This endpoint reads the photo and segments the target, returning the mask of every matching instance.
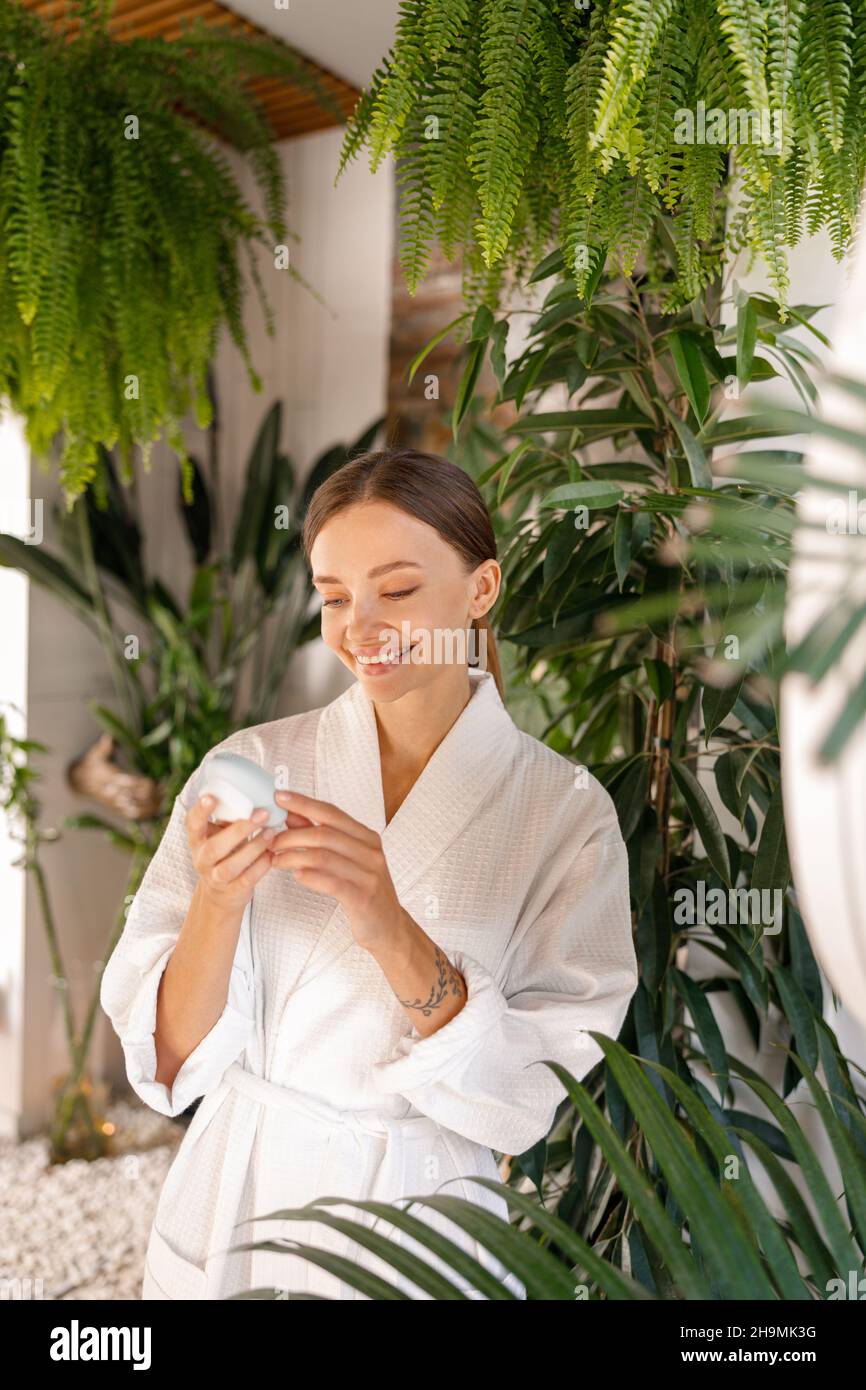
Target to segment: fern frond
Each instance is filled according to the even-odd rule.
[[[475,229],[488,267],[505,254],[522,184],[538,141],[540,124],[533,58],[533,50],[540,37],[544,0],[482,0],[484,35],[481,50],[481,67],[485,85],[469,160],[478,191],[481,214]]]
[[[641,176],[628,176],[622,170],[613,182],[611,178],[606,185],[604,205],[605,215],[601,230],[604,241],[610,246],[616,262],[624,275],[631,275],[641,250],[648,240],[654,220],[659,210],[658,201]]]
[[[370,167],[375,172],[386,154],[395,147],[412,109],[425,97],[433,66],[425,47],[425,0],[401,0],[394,46],[387,59],[388,77],[378,90],[369,127]]]
[[[718,0],[721,27],[736,61],[750,105],[760,112],[768,108],[769,104],[765,67],[767,43],[767,12],[760,0]]]
[[[804,90],[810,110],[833,150],[839,151],[844,137],[844,118],[849,88],[852,59],[851,48],[853,33],[850,10],[846,0],[810,0],[809,20],[801,43],[800,62]]]
[[[647,74],[639,120],[645,138],[641,166],[649,188],[654,192],[661,192],[662,199],[670,208],[677,199],[678,170],[681,166],[681,150],[673,144],[672,133],[677,123],[677,114],[685,105],[692,62],[688,50],[685,6],[674,6],[660,36],[651,68]]]
[[[414,294],[427,269],[436,228],[436,218],[425,148],[423,117],[421,112],[410,112],[407,119],[407,138],[411,142],[397,165],[396,180],[399,193],[399,214],[398,257],[410,294]]]
[[[586,37],[577,61],[571,66],[566,76],[564,93],[566,115],[565,132],[570,164],[567,186],[569,197],[591,197],[598,178],[598,161],[591,149],[591,135],[594,128],[594,114],[598,101],[603,77],[606,34],[600,10],[594,10]]]
[[[50,268],[50,292],[39,294],[38,306],[32,321],[34,384],[41,397],[49,397],[55,392],[66,370],[75,333],[76,281],[82,251],[81,190],[90,173],[82,157],[81,126],[67,100],[67,90],[63,84],[51,84],[45,95],[45,116],[54,134],[53,160],[46,167],[43,181],[45,225],[51,229]]]
[[[487,265],[478,243],[473,242],[468,245],[464,253],[461,270],[462,274],[461,295],[468,310],[472,312],[482,304],[494,310],[501,300],[503,292],[510,279],[509,268],[505,260],[501,258],[491,266]]]
[[[472,225],[477,214],[477,194],[468,161],[468,153],[477,117],[481,86],[480,71],[481,15],[475,9],[467,27],[442,58],[431,81],[430,93],[424,108],[425,122],[432,117],[436,127],[424,133],[430,135],[427,152],[428,169],[433,205],[439,215],[439,233],[443,250],[449,258],[454,256],[459,243],[472,235]]]
[[[567,49],[563,32],[559,24],[555,23],[547,8],[541,10],[539,24],[529,28],[528,40],[532,54],[544,103],[544,133],[558,137],[563,134],[566,118],[566,108],[564,92],[569,65]]]
[[[389,72],[387,64],[382,63],[375,71],[370,81],[363,90],[347,123],[334,182],[336,185],[348,164],[357,158],[364,145],[369,142],[374,112],[381,96],[383,87],[388,78]]]
[[[451,46],[456,44],[459,37],[470,19],[474,7],[473,0],[435,0],[435,4],[429,4],[423,22],[425,43],[428,56],[434,64],[438,64]]]
[[[809,186],[808,166],[802,148],[798,146],[792,152],[785,165],[784,184],[785,226],[785,240],[788,245],[793,246],[799,242],[801,236]]]
[[[770,166],[768,186],[759,190],[754,188],[748,189],[750,220],[753,238],[766,264],[769,279],[775,291],[780,307],[780,317],[784,319],[790,280],[787,257],[785,250],[785,203],[784,174],[781,165],[774,166],[769,162]]]
[[[601,255],[606,254],[601,215],[603,195],[598,202],[580,199],[570,208],[566,236],[561,245],[566,266],[571,268],[578,295],[584,295],[591,275]]]
[[[626,154],[632,168],[643,140],[636,128],[643,86],[653,54],[673,9],[674,0],[625,0],[624,4],[614,10],[610,18],[611,33],[590,141],[604,156],[603,167],[609,167],[616,152]]]
[[[778,110],[781,127],[782,161],[788,160],[793,140],[793,124],[791,111],[794,75],[798,59],[805,5],[805,0],[770,0],[768,15],[768,43],[767,66],[769,77],[769,103],[774,112]]]
[[[696,300],[705,288],[720,277],[726,257],[726,246],[724,236],[720,234],[705,243],[699,239],[694,209],[688,202],[670,223],[677,259],[677,278],[674,284],[666,288],[662,296],[662,308],[664,313],[673,313]]]
[[[12,85],[8,97],[8,156],[14,188],[8,222],[8,247],[10,276],[15,286],[18,308],[24,323],[30,325],[37,311],[43,280],[49,261],[50,230],[46,218],[43,197],[43,170],[47,137],[45,93],[49,81],[46,69],[38,69],[32,82]]]

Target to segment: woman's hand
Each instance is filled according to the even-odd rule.
[[[358,944],[370,949],[393,933],[403,916],[378,834],[332,804],[298,793],[276,792],[276,801],[287,810],[287,830],[278,833],[270,846],[270,855],[275,867],[290,870],[299,883],[315,892],[334,897],[342,907]]]
[[[207,899],[223,911],[235,912],[244,909],[252,897],[255,887],[273,864],[268,850],[278,832],[267,828],[249,839],[269,817],[265,809],[256,810],[251,818],[238,820],[226,825],[214,825],[207,819],[217,801],[211,796],[205,796],[198,799],[189,811],[186,820],[187,834],[194,866],[199,875],[201,890]]]

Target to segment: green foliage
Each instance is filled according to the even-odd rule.
[[[284,180],[266,119],[242,86],[247,74],[268,73],[307,83],[306,71],[285,45],[194,25],[179,39],[112,40],[107,33],[105,6],[79,2],[73,10],[84,22],[70,35],[26,11],[17,0],[0,0],[0,392],[26,420],[29,447],[42,459],[61,443],[63,479],[69,503],[97,474],[100,447],[117,448],[122,475],[128,478],[136,445],[146,465],[154,442],[163,434],[185,467],[189,465],[180,425],[191,408],[202,428],[210,422],[205,378],[222,326],[228,327],[256,391],[262,387],[249,356],[242,316],[245,255],[271,333],[271,316],[251,258],[256,243],[272,251],[286,240]],[[249,206],[211,130],[246,153],[260,194],[264,216]]]
[[[38,825],[41,809],[34,787],[40,776],[30,762],[31,753],[44,753],[48,751],[44,745],[35,740],[17,737],[13,732],[5,708],[14,709],[17,716],[21,713],[12,706],[0,707],[0,806],[10,822],[26,829],[25,835],[12,834],[26,844],[28,834],[32,835],[34,846],[41,839],[54,839],[53,835],[39,833]]]
[[[795,493],[804,480],[801,455],[774,444],[777,436],[831,428],[813,416],[815,354],[786,330],[778,301],[737,290],[724,327],[719,293],[705,293],[689,307],[663,314],[676,270],[672,218],[658,214],[647,250],[648,271],[598,284],[590,297],[581,294],[556,251],[530,277],[552,285],[530,325],[526,348],[501,371],[497,404],[513,402],[518,412],[502,438],[467,409],[460,442],[494,519],[504,583],[493,619],[509,684],[509,702],[533,734],[598,777],[612,796],[628,851],[631,902],[641,981],[619,1039],[631,1052],[677,1076],[691,1099],[701,1096],[728,1134],[740,1112],[741,1065],[726,1053],[719,1019],[735,1015],[758,1047],[772,1011],[791,1045],[780,1088],[786,1099],[801,1079],[801,1062],[815,1064],[825,988],[798,911],[785,840],[778,719],[778,681],[793,659],[812,669],[831,663],[843,640],[859,632],[865,609],[856,598],[789,657],[783,635],[784,600],[795,525]],[[584,1112],[568,1108],[547,1140],[515,1163],[586,1240],[616,1263],[631,1258],[615,1234],[629,1228],[633,1194],[597,1155],[598,1137]],[[586,1084],[617,1130],[673,1197],[674,1173],[610,1071],[601,1063]],[[801,396],[805,412],[742,413],[733,402],[746,385],[785,375]],[[704,1139],[664,1071],[653,1090],[700,1153]],[[467,374],[476,362],[479,339],[498,352],[510,318],[475,315]],[[694,979],[685,959],[693,942],[718,960],[718,972]],[[731,1278],[745,1261],[731,1257],[725,1274],[713,1270],[712,1297],[733,1297]],[[828,1080],[845,1066],[829,1031],[820,1052]],[[708,1229],[689,1225],[704,1273]],[[796,305],[788,316],[810,329],[816,306]],[[760,453],[732,453],[743,441],[767,440]],[[716,808],[720,803],[734,820],[731,832]]]
[[[763,258],[783,313],[788,285],[786,248],[826,226],[837,258],[842,256],[852,236],[866,164],[866,7],[843,0],[623,0],[597,0],[585,10],[556,0],[403,0],[395,45],[363,95],[346,132],[341,169],[366,146],[374,169],[390,150],[405,167],[408,186],[401,237],[401,259],[410,291],[422,280],[436,237],[449,255],[462,249],[465,299],[495,307],[508,269],[519,279],[552,244],[558,245],[579,292],[585,291],[599,255],[628,275],[650,240],[655,216],[662,209],[670,216],[676,271],[661,307],[672,312],[689,303],[715,278],[726,252],[749,247]],[[726,202],[735,177],[741,181],[741,208],[725,231]],[[698,103],[707,111],[706,141],[699,141]],[[722,125],[709,122],[713,110],[723,113]]]
[[[580,1082],[549,1058],[546,1063],[564,1085],[582,1124],[577,1136],[557,1140],[558,1153],[574,1179],[561,1190],[555,1211],[516,1187],[478,1176],[472,1181],[505,1199],[515,1218],[510,1225],[468,1200],[441,1191],[432,1196],[405,1196],[401,1204],[322,1197],[302,1207],[258,1214],[253,1220],[311,1223],[328,1231],[327,1246],[280,1237],[234,1245],[233,1250],[263,1249],[295,1256],[338,1277],[369,1300],[406,1301],[423,1291],[430,1299],[512,1301],[516,1296],[453,1238],[459,1232],[477,1242],[523,1283],[528,1301],[681,1299],[688,1300],[801,1301],[855,1298],[866,1252],[866,1114],[844,1058],[839,1060],[829,1028],[818,1019],[814,1050],[834,1082],[825,1090],[809,1064],[789,1053],[808,1088],[850,1192],[844,1217],[808,1133],[757,1072],[735,1059],[732,1065],[749,1098],[767,1114],[722,1107],[698,1078],[649,1054],[634,1055],[602,1033],[591,1033],[602,1049],[610,1115],[605,1114],[596,1089]],[[318,1297],[300,1292],[261,1288],[231,1296],[238,1300]],[[381,1261],[382,1274],[360,1266],[347,1252],[358,1245]],[[756,1186],[745,1151],[765,1169],[772,1201]],[[797,1163],[811,1203],[808,1207],[784,1164]],[[416,1215],[413,1206],[448,1220],[447,1235]],[[335,1205],[357,1208],[357,1219],[330,1211]],[[593,1144],[604,1161],[591,1164]]]

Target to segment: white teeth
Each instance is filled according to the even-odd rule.
[[[356,652],[356,659],[361,664],[392,664],[400,659],[407,654],[410,649],[408,647],[397,654],[372,657],[366,657]]]

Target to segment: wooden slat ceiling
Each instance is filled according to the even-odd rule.
[[[216,0],[117,0],[108,25],[111,35],[120,40],[137,37],[174,39],[182,35],[182,23],[198,19],[208,26],[224,26],[234,31],[263,36],[267,33],[238,15]],[[304,85],[274,78],[254,77],[248,81],[249,89],[263,105],[276,141],[331,127],[340,123],[335,112],[320,105],[311,91]],[[314,75],[340,111],[344,122],[353,109],[360,93],[351,85],[309,60],[297,55],[306,68]],[[68,28],[68,0],[19,0],[24,6],[46,20]]]

